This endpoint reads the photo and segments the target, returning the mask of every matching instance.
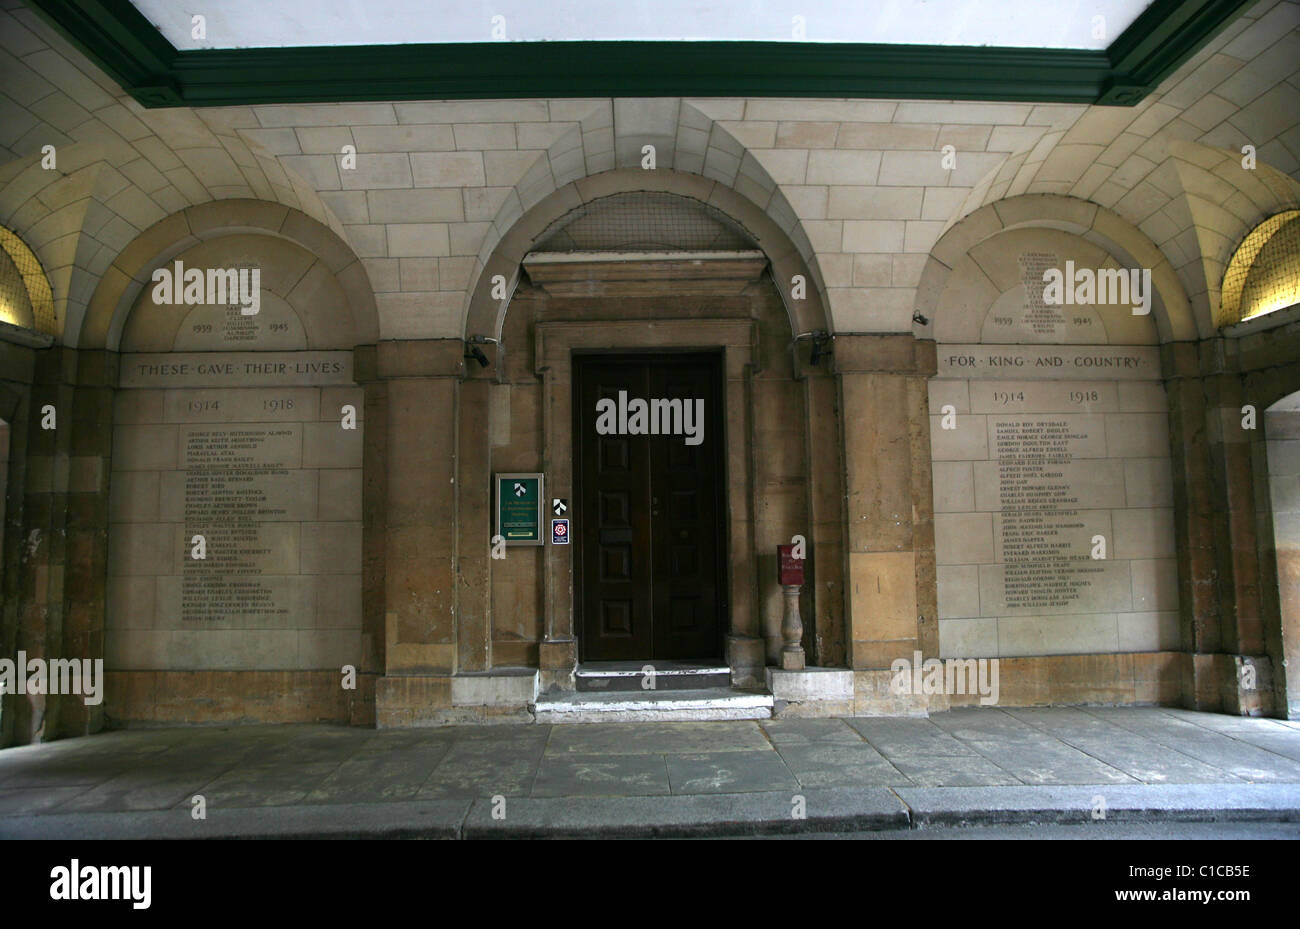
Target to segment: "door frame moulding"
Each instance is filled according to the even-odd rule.
[[[724,632],[733,685],[760,684],[765,664],[764,641],[759,623],[753,568],[753,532],[750,508],[752,481],[748,378],[757,357],[758,327],[753,319],[700,319],[591,322],[538,322],[534,328],[535,370],[542,382],[543,448],[542,470],[547,474],[548,494],[574,500],[573,419],[573,352],[610,351],[633,352],[656,348],[680,351],[722,352],[723,406],[726,412],[724,462],[728,616]],[[577,658],[575,585],[572,546],[547,545],[544,552],[543,583],[544,628],[542,689],[574,690]]]

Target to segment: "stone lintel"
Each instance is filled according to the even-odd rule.
[[[583,253],[533,253],[523,261],[531,281],[555,296],[657,296],[670,286],[674,292],[725,294],[739,294],[760,277],[768,262],[762,252]]]

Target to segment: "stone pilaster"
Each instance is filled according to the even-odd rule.
[[[34,586],[34,575],[26,555],[26,479],[29,468],[27,452],[33,427],[39,428],[39,420],[33,421],[31,414],[31,387],[35,372],[36,350],[0,341],[0,417],[7,426],[7,438],[3,511],[3,538],[0,553],[0,656],[16,656],[20,642],[30,641],[30,631],[24,626],[27,615],[26,605]],[[3,713],[0,718],[0,747],[32,741],[31,713],[27,700],[10,692],[0,696],[3,701]]]
[[[366,436],[362,451],[362,602],[363,666],[359,671],[368,675],[382,674],[386,664],[386,563],[387,525],[388,383],[379,377],[376,346],[360,346],[354,352],[354,377],[364,394],[364,408],[361,412]]]
[[[491,589],[489,568],[491,527],[491,465],[490,444],[491,390],[493,381],[488,373],[492,368],[483,369],[471,362],[473,369],[459,385],[457,410],[456,501],[457,550],[456,597],[458,672],[487,671],[492,665]]]
[[[107,540],[108,479],[112,434],[112,395],[117,375],[116,354],[102,351],[79,352],[61,347],[31,351],[5,345],[4,354],[20,364],[9,370],[26,375],[30,388],[20,382],[6,383],[6,406],[12,429],[6,509],[3,650],[10,658],[23,651],[28,659],[103,659]],[[6,695],[4,741],[23,744],[91,733],[103,726],[103,704],[87,705],[82,694]]]
[[[118,377],[118,354],[106,351],[80,351],[77,356],[68,442],[66,541],[66,560],[61,651],[63,657],[99,660],[105,655],[104,635],[107,595],[109,479],[113,436],[113,399]],[[92,706],[73,696],[61,697],[57,733],[62,738],[98,731],[103,725],[103,702]]]
[[[805,624],[805,647],[815,665],[842,668],[848,665],[848,638],[845,626],[845,537],[843,456],[844,451],[836,380],[819,369],[805,370],[804,387],[807,457],[810,467],[808,482],[808,510],[811,526],[809,583],[815,585],[810,597],[813,612]]]
[[[834,346],[835,370],[839,378],[841,426],[844,437],[848,576],[847,621],[851,667],[860,674],[887,668],[895,658],[909,657],[917,648],[937,650],[937,595],[935,578],[931,472],[926,381],[935,371],[934,344],[901,335],[838,336]],[[867,673],[858,690],[858,712],[872,712],[878,675]]]
[[[386,427],[387,449],[384,563],[385,639],[384,666],[386,675],[450,675],[456,670],[456,403],[458,382],[464,372],[461,341],[455,339],[417,342],[385,342],[377,347],[377,375],[386,382]]]
[[[1300,365],[1295,360],[1300,344],[1300,332],[1295,325],[1240,338],[1217,337],[1196,343],[1175,343],[1162,346],[1162,362],[1170,404],[1176,527],[1184,649],[1183,704],[1191,708],[1242,714],[1285,713],[1289,691],[1300,691],[1288,678],[1287,630],[1298,623],[1277,597],[1278,578],[1268,501],[1270,492],[1264,418],[1267,407],[1300,386]]]

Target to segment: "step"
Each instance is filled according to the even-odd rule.
[[[579,692],[631,692],[644,693],[667,690],[698,690],[730,687],[732,670],[721,661],[643,660],[639,661],[620,661],[586,662],[579,666],[576,673],[576,687]]]
[[[689,690],[657,690],[634,694],[623,692],[597,693],[556,693],[539,697],[532,707],[536,721],[540,723],[619,722],[644,721],[699,721],[771,718],[774,701],[770,694],[726,688]]]

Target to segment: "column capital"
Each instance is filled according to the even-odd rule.
[[[840,374],[890,373],[926,377],[934,375],[937,369],[936,344],[932,341],[922,341],[907,333],[882,333],[878,334],[836,334],[833,344],[834,370]]]
[[[465,377],[464,342],[459,339],[435,339],[431,340],[397,340],[380,342],[376,345],[358,346],[354,351],[354,365],[357,383],[398,378],[439,378],[444,377],[461,378]]]

